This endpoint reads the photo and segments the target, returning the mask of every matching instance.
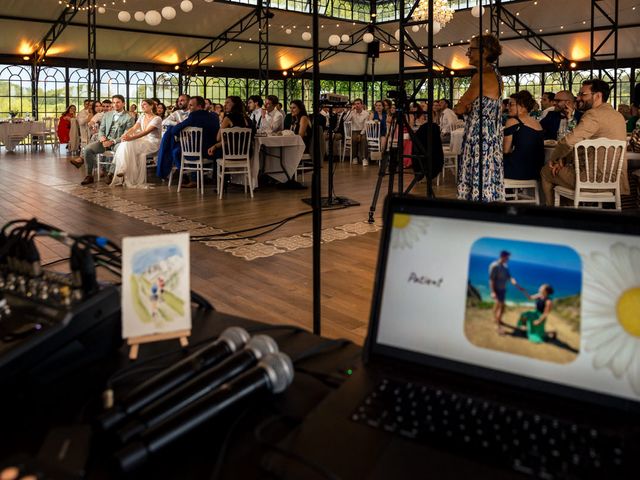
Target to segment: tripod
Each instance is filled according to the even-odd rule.
[[[425,178],[427,179],[427,198],[435,198],[432,182],[432,161],[431,154],[427,152],[423,144],[409,126],[409,118],[404,109],[399,109],[396,115],[402,115],[404,125],[408,126],[407,131],[413,144],[419,151],[419,155],[410,154],[414,170],[414,177],[406,190],[402,191],[402,180],[404,173],[404,159],[406,155],[398,148],[399,140],[394,148],[392,144],[398,130],[397,116],[393,118],[388,133],[386,146],[380,162],[377,182],[369,212],[368,223],[374,223],[374,217],[382,183],[385,176],[389,175],[388,195],[393,194],[395,173],[398,173],[399,178],[398,185],[400,194],[408,195],[418,182]],[[398,141],[400,134],[405,135],[404,132],[398,134]]]

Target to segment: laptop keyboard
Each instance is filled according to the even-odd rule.
[[[473,397],[414,383],[405,383],[384,379],[364,400],[352,415],[352,420],[417,441],[454,450],[462,450],[471,456],[497,463],[525,474],[545,479],[599,477],[617,478],[616,472],[622,472],[623,462],[622,440],[607,436],[595,429]]]

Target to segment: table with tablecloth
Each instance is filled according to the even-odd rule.
[[[5,146],[8,151],[13,151],[18,144],[25,138],[32,134],[42,133],[45,129],[45,123],[40,121],[36,121],[34,122],[10,122],[0,123],[0,140]]]
[[[254,146],[253,155],[251,159],[251,165],[253,181],[254,186],[257,186],[258,175],[260,170],[271,177],[280,182],[284,182],[293,177],[301,160],[305,150],[305,145],[302,139],[299,135],[273,135],[271,136],[256,136],[254,140]],[[261,170],[261,158],[263,158],[264,162]]]
[[[460,128],[451,132],[450,143],[450,149],[451,153],[458,155],[462,154],[462,150],[465,128]]]

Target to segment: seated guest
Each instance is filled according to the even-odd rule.
[[[70,139],[71,121],[72,118],[75,118],[76,110],[76,105],[70,105],[65,111],[60,118],[58,123],[57,132],[58,138],[60,144],[68,144]]]
[[[501,112],[502,118],[502,125],[504,126],[509,117],[509,99],[503,99],[502,102],[502,114]]]
[[[188,105],[190,97],[185,94],[181,94],[178,98],[176,107],[172,113],[166,118],[162,122],[163,126],[174,126],[180,123],[186,119],[189,115]]]
[[[384,109],[384,105],[382,101],[376,101],[374,104],[374,111],[370,113],[369,120],[372,121],[378,121],[380,124],[380,143],[381,151],[384,151],[386,146],[387,126],[387,113]]]
[[[312,133],[312,127],[305,107],[302,101],[298,100],[293,100],[290,105],[292,121],[290,129],[297,135],[301,136],[305,145],[305,153],[309,153]]]
[[[205,110],[209,112],[211,112],[213,108],[213,104],[210,99],[205,99]]]
[[[277,95],[268,95],[265,100],[265,109],[261,110],[262,118],[260,124],[260,128],[270,132],[275,133],[282,131],[284,128],[284,116],[280,110],[276,109],[276,105],[279,103]]]
[[[156,113],[160,118],[164,120],[166,116],[167,112],[166,113],[166,108],[165,104],[160,102],[156,106]]]
[[[105,114],[110,111],[112,110],[112,103],[110,99],[105,99],[100,103],[102,103],[103,111]]]
[[[114,110],[106,113],[103,118],[99,130],[98,141],[88,144],[85,150],[85,158],[87,174],[81,184],[86,185],[94,182],[93,173],[96,166],[96,155],[103,153],[108,150],[115,150],[121,141],[121,137],[126,131],[132,127],[134,123],[133,118],[124,110],[125,102],[124,96],[119,95],[112,96],[112,103]],[[70,162],[78,168],[83,164],[82,159],[71,159]]]
[[[157,152],[160,144],[162,125],[160,117],[155,114],[156,107],[151,99],[146,99],[141,102],[142,113],[135,125],[125,132],[121,138],[121,143],[114,156],[113,167],[115,177],[109,175],[112,179],[111,186],[121,185],[129,187],[143,187],[146,183],[146,155]]]
[[[542,111],[539,118],[540,121],[546,117],[549,112],[555,111],[556,107],[556,101],[554,92],[543,92],[541,99],[541,105]]]
[[[541,125],[544,131],[544,139],[549,139],[556,140],[558,136],[558,131],[565,132],[571,129],[570,126],[575,125],[581,120],[582,112],[576,110],[574,97],[572,93],[568,91],[560,91],[555,95],[554,100],[556,105],[555,110],[548,112],[544,118],[540,120]]]
[[[426,119],[427,115],[425,110],[424,112],[420,103],[413,102],[410,104],[408,116],[409,120],[409,125],[415,132],[422,124],[426,123]]]
[[[80,145],[85,147],[88,142],[90,136],[89,129],[89,122],[95,114],[92,104],[92,100],[85,100],[84,102],[83,109],[76,114],[80,136]]]
[[[626,127],[627,132],[630,133],[634,131],[634,129],[638,127],[639,119],[640,121],[639,109],[636,105],[632,105],[630,111],[630,115],[627,120]]]
[[[260,123],[262,119],[262,110],[263,102],[262,98],[258,95],[253,95],[248,98],[247,104],[247,110],[250,117],[256,129],[260,128]]]
[[[91,108],[94,114],[91,118],[88,123],[90,137],[88,143],[94,142],[98,140],[98,135],[100,124],[104,115],[103,107],[101,101],[94,101]]]
[[[539,122],[528,114],[535,102],[530,92],[524,90],[510,96],[510,117],[505,124],[504,135],[504,178],[521,180],[538,179],[540,175],[540,170],[544,164],[544,136],[542,128]]]
[[[131,104],[128,111],[130,115],[134,118],[135,121],[137,121],[138,116],[137,109],[137,105],[135,104]]]
[[[622,114],[626,122],[631,116],[631,106],[626,104],[619,104],[617,108],[617,111]]]
[[[551,156],[550,162],[541,169],[542,187],[547,205],[554,205],[554,200],[553,188],[557,185],[569,188],[574,188],[576,178],[573,147],[581,140],[603,138],[626,141],[626,131],[624,117],[607,102],[610,91],[608,84],[600,79],[592,79],[582,83],[576,107],[584,114],[575,129],[559,141]],[[624,159],[620,178],[620,189],[622,194],[629,194],[630,189],[628,178],[626,161]]]
[[[249,128],[254,129],[253,123],[250,117],[246,113],[243,102],[239,96],[230,96],[225,99],[224,109],[225,111],[225,116],[216,135],[214,143],[208,148],[208,156],[211,158],[222,158],[222,136],[221,129],[238,127],[241,128]]]
[[[216,103],[217,104],[213,104],[213,108],[212,112],[218,116],[219,122],[223,122],[222,121],[224,117],[224,108],[222,104]]]
[[[450,107],[449,101],[446,99],[440,99],[438,103],[440,104],[440,121],[439,123],[442,141],[444,143],[450,142],[451,133],[456,129],[458,118],[454,111]]]

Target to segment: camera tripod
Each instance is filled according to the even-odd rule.
[[[432,159],[422,142],[409,126],[409,118],[404,109],[398,109],[396,115],[392,120],[387,136],[387,142],[380,163],[376,186],[369,211],[368,223],[374,223],[374,217],[382,183],[385,176],[389,176],[388,189],[388,195],[392,194],[394,189],[394,176],[398,173],[398,190],[400,194],[405,195],[409,194],[416,184],[426,177],[427,181],[427,198],[435,198],[432,182]],[[401,127],[404,131],[405,126],[413,145],[418,149],[419,155],[410,154],[415,175],[407,188],[403,192],[402,185],[404,170],[404,159],[407,155],[399,148],[399,136],[405,133],[399,133],[397,145],[393,146],[393,140]],[[402,121],[398,122],[398,115],[402,116]]]

